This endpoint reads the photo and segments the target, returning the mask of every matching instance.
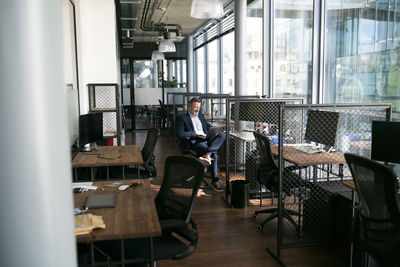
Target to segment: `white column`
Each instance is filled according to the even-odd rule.
[[[186,64],[187,68],[187,91],[190,92],[194,92],[193,85],[193,73],[194,75],[193,68],[193,64],[194,60],[193,53],[193,38],[191,35],[187,37],[187,60]]]
[[[70,151],[68,138],[67,103],[63,74],[62,12],[61,1],[45,0],[0,1],[0,79],[1,83],[0,112],[1,137],[0,146],[2,150],[0,165],[1,184],[0,189],[0,257],[2,266],[39,266],[43,267],[66,266],[76,266],[76,254],[72,212],[73,202],[71,183]]]
[[[236,0],[235,3],[235,95],[237,96],[246,95],[246,56],[247,22],[247,0]]]

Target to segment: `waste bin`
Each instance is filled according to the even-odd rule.
[[[241,180],[231,181],[231,188],[232,186],[231,195],[231,205],[235,208],[244,208],[249,206],[249,181]]]

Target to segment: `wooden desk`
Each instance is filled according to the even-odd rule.
[[[86,213],[91,213],[95,215],[101,215],[106,226],[106,229],[95,229],[90,233],[86,235],[80,235],[76,236],[77,242],[90,242],[93,248],[93,241],[112,240],[121,240],[131,238],[142,238],[147,237],[151,239],[151,251],[153,250],[152,243],[152,238],[161,235],[161,228],[155,205],[153,192],[150,186],[150,182],[146,180],[119,180],[125,184],[129,184],[135,181],[141,181],[142,185],[135,187],[131,187],[123,191],[118,190],[118,188],[111,188],[104,186],[111,181],[96,182],[93,184],[99,187],[96,191],[90,191],[74,194],[74,201],[75,207],[81,207],[85,202],[89,195],[98,194],[108,194],[113,193],[117,194],[116,207],[110,208],[89,209]],[[153,253],[151,253],[151,262],[153,262]],[[92,264],[95,258],[92,255]],[[120,258],[124,261],[123,254]]]
[[[122,166],[122,179],[125,175],[124,170],[124,165],[132,166],[136,166],[138,170],[138,176],[140,179],[140,171],[138,167],[139,165],[144,163],[143,160],[140,148],[138,145],[128,145],[126,146],[99,146],[97,151],[89,152],[79,152],[72,161],[72,168],[75,168],[75,177],[77,177],[76,168],[89,167],[101,167],[118,166]],[[91,169],[91,177],[93,181],[93,169]],[[107,178],[109,178],[109,173],[107,167]]]
[[[314,166],[327,164],[329,165],[334,164],[338,164],[339,168],[339,174],[338,172],[339,177],[343,177],[343,167],[346,162],[343,153],[337,152],[328,152],[330,153],[322,152],[318,153],[310,154],[297,150],[294,147],[298,144],[288,144],[283,146],[283,159],[295,165],[304,167],[310,166]],[[272,145],[271,150],[273,155],[278,156],[278,145]],[[313,174],[315,180],[317,177],[317,168],[313,168]]]
[[[161,230],[154,200],[154,194],[150,186],[150,182],[146,180],[141,179],[139,180],[118,180],[124,184],[129,184],[135,181],[140,181],[142,185],[135,187],[131,187],[123,191],[118,190],[118,188],[111,188],[104,186],[111,181],[93,182],[99,188],[95,191],[90,191],[74,194],[74,201],[75,207],[80,207],[84,205],[86,200],[89,195],[100,194],[107,194],[114,193],[117,195],[116,208],[108,208],[90,209],[86,212],[96,215],[101,215],[106,226],[106,229],[95,229],[91,234],[78,236],[77,237],[78,242],[133,238],[156,236],[161,235]]]
[[[310,166],[324,164],[343,164],[346,162],[343,154],[339,152],[335,152],[323,153],[325,152],[310,154],[294,149],[295,145],[283,145],[283,158],[287,161],[299,166]],[[277,145],[271,146],[271,148],[273,155],[278,156],[278,147]]]

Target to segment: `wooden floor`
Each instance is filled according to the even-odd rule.
[[[261,208],[254,205],[244,209],[229,209],[221,198],[224,194],[204,189],[203,194],[197,198],[193,213],[193,217],[197,225],[199,233],[199,241],[195,252],[187,258],[179,261],[170,260],[157,262],[157,266],[275,266],[280,266],[276,260],[264,249],[267,247],[276,252],[276,235],[277,225],[275,220],[267,224],[262,232],[257,231],[257,225],[266,215],[260,215],[255,219],[253,215],[254,211]],[[302,247],[302,248],[281,249],[281,258],[287,266],[345,266],[344,262],[322,247]],[[180,155],[180,150],[174,146],[164,131],[158,140],[155,150],[156,164],[158,176],[152,183],[156,186],[161,184],[165,159],[171,155]],[[130,132],[126,136],[125,143],[143,146],[146,136],[146,131]]]

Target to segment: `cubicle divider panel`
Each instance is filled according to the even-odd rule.
[[[285,103],[299,104],[303,103],[303,99],[276,99],[256,98],[250,99],[245,96],[243,97],[232,97],[227,100],[226,111],[226,124],[230,126],[227,131],[227,140],[225,144],[221,149],[221,162],[225,162],[226,176],[226,200],[229,200],[230,190],[230,180],[245,179],[249,181],[250,197],[259,197],[268,193],[265,187],[261,186],[257,180],[257,171],[259,154],[256,147],[255,138],[253,132],[256,131],[267,135],[271,142],[277,143],[278,137],[279,107]]]
[[[353,153],[370,158],[371,142],[371,126],[373,120],[384,121],[390,120],[391,112],[390,104],[337,104],[333,105],[280,105],[278,136],[272,145],[273,154],[278,155],[279,177],[279,197],[278,202],[280,215],[278,222],[278,249],[296,246],[300,246],[314,242],[322,243],[335,248],[339,246],[337,241],[339,235],[343,235],[342,231],[343,223],[348,222],[351,202],[351,190],[343,186],[343,181],[353,179],[344,158],[344,153]],[[348,199],[348,207],[338,207],[337,197]],[[290,216],[295,220],[297,227],[293,227],[284,217],[289,214],[287,210],[293,211]],[[346,229],[350,231],[350,225],[346,225]]]
[[[117,138],[118,145],[122,144],[121,143],[121,126],[122,122],[120,101],[119,99],[120,95],[119,88],[118,84],[98,84],[88,84],[89,104],[89,112],[103,112],[103,136],[106,138]]]

